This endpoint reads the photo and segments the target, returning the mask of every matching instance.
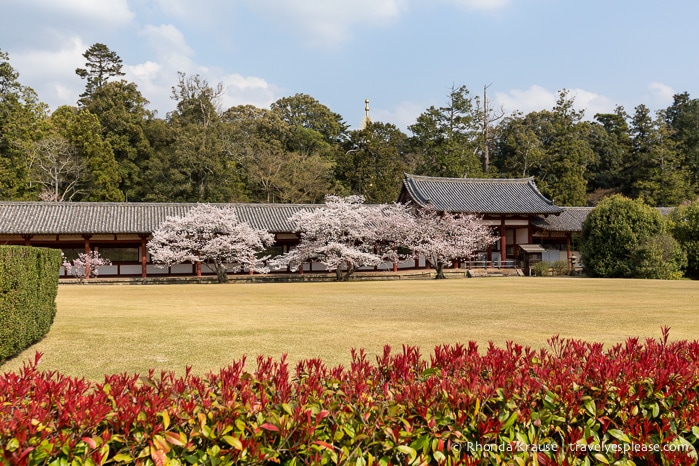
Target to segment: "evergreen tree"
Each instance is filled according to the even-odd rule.
[[[682,165],[680,155],[677,149],[677,145],[672,136],[672,128],[666,124],[661,111],[655,120],[646,105],[638,105],[635,110],[631,124],[631,134],[632,138],[631,151],[631,172],[633,179],[630,190],[631,197],[644,199],[648,204],[658,206],[669,206],[676,205],[691,197],[688,174]]]
[[[347,145],[348,149],[338,157],[338,162],[336,171],[338,180],[346,185],[353,193],[364,196],[368,203],[390,203],[396,201],[400,192],[402,176],[406,172],[412,172],[414,167],[409,158],[407,143],[407,136],[394,125],[377,122],[369,122],[363,129],[351,131]]]
[[[86,81],[85,91],[80,96],[79,104],[85,104],[85,100],[89,98],[94,92],[104,86],[110,78],[125,75],[122,71],[122,60],[116,53],[112,51],[105,45],[100,43],[96,43],[91,46],[83,53],[83,57],[87,60],[85,68],[76,68],[75,73]]]
[[[90,96],[83,99],[84,107],[98,117],[101,127],[104,140],[110,144],[118,167],[119,189],[122,193],[122,198],[131,201],[143,200],[144,193],[148,191],[147,180],[143,178],[144,170],[153,152],[150,142],[146,134],[146,127],[153,118],[153,114],[146,107],[148,102],[142,95],[135,84],[122,80],[107,83],[94,91]]]
[[[480,137],[481,137],[479,109],[470,96],[468,89],[464,86],[457,87],[452,86],[446,106],[437,108],[432,106],[420,115],[415,123],[408,128],[414,134],[409,141],[418,158],[417,172],[424,175],[451,177],[478,177],[483,175],[483,165],[478,155]]]

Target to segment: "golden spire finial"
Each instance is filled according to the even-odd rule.
[[[367,124],[371,122],[371,120],[369,114],[370,109],[369,106],[369,102],[370,102],[368,98],[366,98],[365,101],[365,116],[362,122],[362,129],[366,128]]]

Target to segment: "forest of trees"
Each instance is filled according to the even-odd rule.
[[[699,101],[684,93],[675,95],[672,105],[655,113],[641,103],[630,114],[622,107],[586,120],[567,91],[562,89],[552,110],[504,115],[463,86],[452,86],[443,104],[426,109],[408,129],[408,135],[391,123],[369,122],[362,129],[350,129],[341,116],[309,95],[299,94],[279,99],[267,109],[244,105],[221,109],[222,85],[209,84],[202,76],[180,73],[171,93],[177,108],[161,119],[147,108],[148,102],[134,83],[125,80],[120,57],[103,44],[93,44],[84,54],[86,66],[75,71],[86,83],[74,106],[62,106],[51,112],[32,88],[23,85],[6,52],[0,51],[0,200],[317,203],[327,194],[364,196],[369,203],[396,202],[404,173],[453,177],[534,177],[542,193],[562,206],[596,205],[601,199],[617,193],[657,206],[673,206],[696,198],[699,187]]]

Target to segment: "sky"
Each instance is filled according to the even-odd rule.
[[[370,100],[370,119],[394,124],[405,131],[429,106],[444,106],[451,87],[466,86],[475,98],[487,86],[488,100],[506,113],[553,109],[560,89],[567,89],[587,119],[621,105],[630,113],[641,103],[655,111],[671,105],[675,93],[688,92],[691,98],[699,98],[699,42],[696,34],[699,2],[693,0],[169,0],[3,0],[0,21],[0,50],[7,52],[21,84],[33,88],[51,109],[64,105],[75,105],[86,84],[74,71],[86,63],[83,53],[93,44],[102,43],[121,57],[126,80],[135,82],[158,116],[163,118],[176,106],[170,95],[180,72],[199,76],[212,85],[223,83],[222,109],[245,103],[265,108],[278,99],[299,93],[308,94],[341,115],[350,128],[359,128],[364,116],[365,98]]]

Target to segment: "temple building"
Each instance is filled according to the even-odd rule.
[[[478,252],[476,256],[454,265],[458,267],[521,267],[532,254],[538,254],[539,260],[566,260],[570,263],[575,261],[574,238],[591,208],[568,208],[556,206],[539,192],[532,178],[508,179],[441,178],[405,174],[399,201],[419,207],[430,206],[439,211],[475,214],[492,227],[499,240],[487,250]],[[142,277],[172,275],[194,275],[198,271],[192,263],[160,268],[150,261],[146,245],[152,234],[168,216],[183,216],[195,203],[20,202],[0,202],[0,244],[26,245],[59,248],[71,259],[81,252],[98,250],[101,256],[111,260],[113,265],[100,269],[100,276],[121,276]],[[288,218],[300,210],[317,208],[321,205],[295,204],[226,204],[234,208],[239,219],[256,228],[269,230],[276,238],[271,254],[280,254],[294,247],[299,241]],[[420,268],[426,266],[424,258],[402,264],[400,268]],[[323,271],[319,264],[306,264],[304,271]]]
[[[492,226],[495,233],[500,240],[486,251],[481,251],[480,256],[475,262],[487,262],[486,266],[519,267],[521,252],[543,252],[543,247],[535,245],[535,238],[540,236],[534,221],[545,221],[549,218],[561,215],[565,210],[544,197],[537,188],[532,178],[516,179],[486,179],[429,177],[406,174],[398,202],[415,204],[418,208],[430,206],[438,211],[471,214],[481,216],[484,223]]]

